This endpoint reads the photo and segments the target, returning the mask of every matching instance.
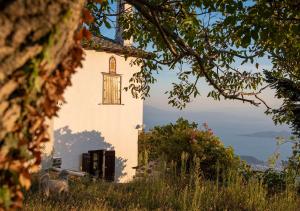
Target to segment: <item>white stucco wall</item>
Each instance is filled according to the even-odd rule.
[[[136,172],[132,167],[137,166],[138,152],[138,131],[135,127],[143,123],[143,101],[140,99],[134,99],[130,92],[125,92],[123,88],[129,84],[129,80],[134,72],[138,71],[139,67],[134,67],[130,66],[130,57],[125,62],[125,58],[113,54],[89,50],[85,52],[85,61],[83,61],[83,68],[78,70],[76,74],[72,76],[72,86],[67,88],[64,95],[67,104],[62,105],[57,118],[53,119],[54,135],[54,156],[62,157],[62,168],[76,170],[80,170],[81,162],[81,155],[89,150],[104,149],[114,148],[116,155],[116,175],[118,180],[122,182],[130,180]],[[122,91],[121,97],[122,101],[122,105],[102,105],[102,87],[103,83],[102,72],[108,73],[109,67],[109,58],[113,55],[116,59],[116,66],[117,74],[122,74]],[[127,175],[120,177],[122,167],[119,166],[124,166],[122,173]]]
[[[52,156],[54,144],[53,121],[54,120],[50,119],[47,118],[45,122],[45,123],[48,127],[47,131],[49,136],[48,138],[49,138],[48,142],[42,143],[41,146],[42,156],[41,169],[49,169],[52,165]]]

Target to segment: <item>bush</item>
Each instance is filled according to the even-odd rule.
[[[240,162],[239,158],[235,156],[232,147],[224,147],[220,139],[213,134],[212,130],[208,128],[206,124],[204,124],[204,130],[199,130],[198,126],[195,122],[190,123],[186,120],[179,118],[174,125],[173,123],[163,126],[157,126],[148,132],[142,133],[139,137],[139,153],[141,154],[148,153],[148,160],[158,160],[162,159],[168,163],[172,162],[176,162],[178,167],[181,165],[183,152],[189,156],[186,158],[188,166],[195,157],[199,158],[201,172],[207,179],[215,179],[217,174],[222,174],[231,169],[236,169],[240,166]]]
[[[272,193],[281,192],[285,190],[286,189],[287,177],[287,173],[282,171],[283,172],[277,172],[271,169],[266,170],[268,171],[263,172],[262,178],[263,184],[267,187],[269,192]]]

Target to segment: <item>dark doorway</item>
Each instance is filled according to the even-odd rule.
[[[115,151],[113,150],[107,150],[109,151],[103,150],[90,150],[92,151],[88,151],[88,153],[83,153],[82,156],[82,170],[96,177],[97,178],[112,182],[115,180]]]

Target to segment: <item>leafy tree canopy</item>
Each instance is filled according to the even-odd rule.
[[[122,15],[119,19],[124,31],[124,37],[128,39],[132,37],[137,47],[152,52],[153,59],[138,59],[134,62],[142,65],[142,71],[134,75],[132,82],[140,82],[140,86],[134,83],[129,86],[134,95],[144,97],[149,95],[150,85],[155,82],[153,73],[160,70],[167,65],[171,71],[177,69],[178,83],[173,82],[173,89],[168,92],[170,104],[182,109],[193,98],[201,94],[198,85],[199,79],[204,79],[211,88],[207,96],[216,99],[222,98],[238,100],[256,105],[264,104],[269,111],[269,107],[260,96],[261,92],[268,86],[279,90],[276,84],[280,78],[289,79],[299,87],[299,61],[300,43],[299,39],[300,25],[300,5],[299,1],[281,0],[268,1],[264,0],[201,0],[176,1],[166,0],[127,0],[122,3],[128,3],[133,7],[134,13],[129,9],[124,9],[121,14],[113,14],[111,5],[108,1],[100,7],[94,5],[88,5],[95,19],[89,26],[94,33],[101,33],[100,27],[104,24],[110,28],[109,17],[113,15]],[[254,69],[260,66],[255,62],[259,58],[267,59],[272,63],[272,67],[263,73]],[[274,119],[278,122],[284,122],[292,117],[286,113],[274,110],[275,115]],[[286,99],[281,109],[287,109],[290,100],[278,92],[276,96]],[[251,72],[245,68],[244,63],[252,63],[254,68]]]

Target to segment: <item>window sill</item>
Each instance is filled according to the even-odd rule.
[[[110,106],[108,105],[115,106],[124,106],[126,104],[107,104],[99,103],[96,105],[107,105]]]
[[[100,72],[104,75],[108,75],[115,76],[122,76],[123,74],[114,73],[108,72]]]

